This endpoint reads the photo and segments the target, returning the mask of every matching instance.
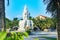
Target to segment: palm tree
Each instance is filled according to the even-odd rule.
[[[5,26],[5,11],[4,0],[0,0],[0,30],[1,32],[3,28],[4,31],[6,27]]]
[[[60,0],[43,0],[43,2],[48,4],[46,10],[47,8],[47,12],[49,12],[54,16],[56,16],[58,21],[57,22],[57,26],[58,36],[58,40],[59,40],[60,36],[60,32],[59,34],[60,28],[60,24],[59,26],[60,22]]]

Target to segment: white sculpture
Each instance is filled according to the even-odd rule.
[[[28,11],[26,4],[24,7],[23,16],[23,20],[20,20],[19,22],[19,26],[18,31],[22,31],[22,32],[27,30],[28,29],[33,29],[33,21],[31,20],[29,20],[30,14]]]

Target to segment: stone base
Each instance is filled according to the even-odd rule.
[[[46,32],[50,31],[48,29],[44,29],[45,33]]]

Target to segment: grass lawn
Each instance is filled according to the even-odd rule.
[[[57,40],[57,38],[45,37],[41,37],[44,38],[45,38],[49,40]]]
[[[38,38],[34,38],[34,40],[39,40],[41,38],[45,38],[45,40],[47,39],[48,40],[57,40],[57,38],[45,37],[42,37]]]
[[[34,40],[39,40],[39,38],[34,38]]]

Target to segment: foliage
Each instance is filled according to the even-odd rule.
[[[9,6],[9,0],[6,1],[8,1],[7,6]]]
[[[39,29],[42,30],[47,29],[53,27],[54,28],[55,27],[56,28],[55,24],[56,26],[56,17],[55,19],[51,18],[48,17],[44,19],[40,19],[38,16],[37,18],[33,18],[32,20],[34,24],[34,28],[35,27],[41,28]]]
[[[28,37],[28,34],[26,32],[22,33],[18,32],[9,32],[11,33],[4,32],[0,32],[0,37],[1,35],[0,40],[24,40],[24,37]]]
[[[6,28],[11,28],[15,26],[18,26],[18,22],[19,22],[18,18],[14,18],[13,20],[9,20],[8,18],[5,18],[6,24]]]
[[[12,27],[12,21],[7,18],[5,18],[6,24],[6,28],[8,28]]]
[[[8,35],[10,34],[7,35],[6,40],[24,40],[24,36],[28,37],[28,34],[26,32],[22,33],[18,32],[12,32],[11,32],[9,37]]]
[[[57,18],[56,17],[54,18],[54,16],[52,19],[53,23],[52,27],[53,25],[55,29],[57,25]]]
[[[4,40],[4,38],[5,38],[7,33],[5,32],[0,32],[0,40]]]
[[[26,32],[30,35],[31,31],[29,28]]]
[[[18,22],[19,22],[18,18],[14,18],[12,22],[13,22],[13,26],[18,26]]]
[[[57,12],[56,8],[57,10],[57,0],[43,0],[45,4],[46,2],[48,4],[46,10],[47,8],[47,12],[51,12],[53,14],[51,15],[56,15],[56,10]],[[55,12],[55,13],[54,14],[54,12]]]
[[[47,4],[47,9],[46,7],[47,12],[50,12],[54,17],[58,15],[57,14],[58,6],[60,6],[60,0],[43,0],[44,3]]]

